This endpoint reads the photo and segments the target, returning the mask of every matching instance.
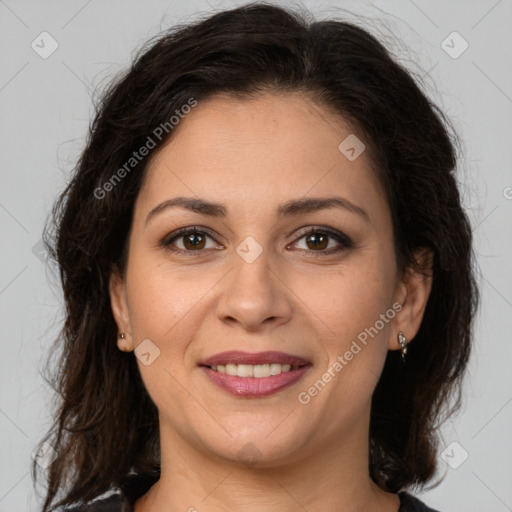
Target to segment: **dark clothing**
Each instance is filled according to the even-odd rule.
[[[137,499],[148,491],[151,486],[156,482],[158,478],[152,477],[131,477],[133,478],[121,486],[119,493],[93,502],[88,504],[70,508],[64,508],[59,512],[133,512],[133,507]],[[424,503],[406,492],[400,492],[398,495],[400,499],[400,507],[398,512],[440,512],[426,506]]]

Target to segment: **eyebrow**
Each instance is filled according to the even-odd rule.
[[[345,198],[334,196],[323,198],[304,198],[289,201],[279,206],[277,210],[277,215],[281,218],[297,216],[335,207],[340,208],[362,217],[366,222],[370,222],[370,218],[368,214],[364,209]],[[227,209],[224,205],[198,198],[180,197],[182,196],[164,201],[153,208],[148,214],[145,221],[146,225],[154,217],[171,208],[179,207],[200,214],[210,216],[216,218],[227,218]]]

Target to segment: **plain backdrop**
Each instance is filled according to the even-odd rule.
[[[178,22],[192,21],[196,15],[244,4],[236,1],[173,0],[125,1],[76,0],[70,1],[0,0],[0,132],[1,156],[0,220],[1,230],[0,302],[1,313],[0,402],[0,512],[39,511],[41,499],[35,494],[29,471],[32,450],[48,428],[53,397],[41,376],[42,365],[62,319],[60,292],[50,269],[46,269],[40,243],[42,229],[50,208],[83,146],[92,110],[91,93],[128,65],[136,49],[152,35]],[[364,2],[333,0],[329,2],[275,3],[307,6],[319,19],[336,15],[362,24],[384,41],[401,62],[423,79],[429,95],[444,109],[454,123],[465,144],[459,172],[462,195],[473,225],[483,301],[476,325],[476,341],[466,383],[463,411],[442,428],[444,456],[440,453],[440,471],[446,475],[441,485],[419,496],[431,506],[445,512],[512,511],[512,374],[511,370],[512,262],[512,128],[512,2],[508,0],[475,1],[403,0]]]

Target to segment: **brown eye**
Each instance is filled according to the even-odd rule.
[[[314,233],[306,236],[306,243],[310,249],[325,249],[328,245],[329,235]]]
[[[182,237],[184,244],[185,248],[191,250],[200,249],[204,248],[205,244],[205,237],[199,233],[196,232],[183,236]]]
[[[169,251],[179,253],[197,253],[198,255],[204,252],[203,249],[218,248],[212,235],[209,234],[203,230],[195,227],[185,228],[173,233],[162,240],[161,245]],[[208,247],[208,239],[212,240],[211,241]]]
[[[301,250],[304,250],[306,255],[311,256],[317,256],[328,255],[343,251],[352,247],[353,247],[353,242],[347,235],[329,228],[321,228],[309,228],[307,231],[303,232],[297,242],[295,242],[294,246]],[[300,246],[301,242],[304,246]]]

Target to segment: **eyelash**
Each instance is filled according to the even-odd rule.
[[[346,235],[330,228],[322,227],[312,227],[298,233],[298,237],[297,241],[309,235],[318,233],[326,235],[336,240],[342,247],[336,249],[322,250],[317,251],[313,250],[304,250],[307,257],[319,257],[326,256],[341,252],[345,250],[353,247],[353,241]],[[209,229],[193,226],[192,227],[182,228],[163,239],[161,245],[172,253],[185,254],[188,256],[200,256],[205,250],[199,250],[195,251],[191,250],[175,249],[171,248],[172,243],[176,240],[190,234],[207,235],[214,240],[214,236]]]

